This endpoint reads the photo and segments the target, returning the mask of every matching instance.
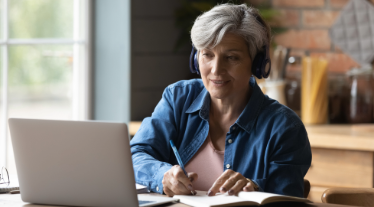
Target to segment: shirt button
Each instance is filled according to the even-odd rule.
[[[236,126],[234,126],[233,125],[232,130],[235,130],[236,128]]]
[[[156,187],[156,191],[159,191],[159,187],[157,185]]]
[[[232,139],[228,139],[228,143],[231,144],[233,142]]]
[[[226,164],[226,168],[229,169],[231,167],[230,164]]]

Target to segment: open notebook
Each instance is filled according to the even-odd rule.
[[[11,181],[9,185],[9,187],[7,184],[0,184],[0,193],[7,193],[14,190],[19,190],[19,188],[18,177],[14,174],[9,174],[10,180]],[[0,182],[1,183],[1,180]]]
[[[312,202],[308,200],[308,199],[281,195],[269,193],[259,192],[241,192],[236,196],[230,196],[226,194],[219,194],[210,197],[206,195],[206,191],[197,191],[197,195],[193,196],[194,195],[177,195],[173,197],[181,200],[180,202],[188,205],[195,206],[207,207],[224,206],[237,206],[256,205],[258,206],[270,203],[281,202],[300,202],[307,203]]]
[[[1,185],[0,186],[0,193],[7,193],[14,190],[19,190],[19,187],[18,186],[10,185],[8,186],[3,184]]]

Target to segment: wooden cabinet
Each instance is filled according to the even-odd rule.
[[[324,125],[320,126],[307,126],[308,135],[312,149],[312,164],[305,178],[309,180],[311,184],[311,190],[308,198],[315,202],[321,202],[321,197],[324,191],[329,188],[334,187],[363,188],[373,188],[374,178],[374,125]]]
[[[366,187],[370,188],[373,184],[373,152],[367,152],[347,150],[328,149],[318,148],[313,148],[312,151],[313,158],[312,159],[312,164],[305,178],[307,179],[316,186],[323,186],[354,187]]]

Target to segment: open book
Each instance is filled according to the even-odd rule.
[[[276,194],[261,192],[245,192],[243,191],[238,194],[238,196],[230,196],[227,194],[219,194],[210,197],[206,195],[206,191],[197,191],[197,195],[177,195],[173,197],[181,200],[180,202],[188,205],[205,207],[226,206],[235,206],[256,205],[258,206],[270,203],[281,202],[303,202],[305,203],[312,202],[307,199],[289,196],[285,196]]]

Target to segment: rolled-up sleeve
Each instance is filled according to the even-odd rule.
[[[138,131],[130,143],[135,177],[137,183],[147,186],[149,190],[162,194],[163,192],[163,188],[162,181],[164,173],[169,170],[172,166],[168,161],[169,161],[171,150],[169,142],[170,139],[177,136],[177,131],[174,118],[174,110],[172,98],[172,94],[169,88],[166,88],[162,96],[162,98],[156,107],[151,117],[145,118],[142,123]]]

